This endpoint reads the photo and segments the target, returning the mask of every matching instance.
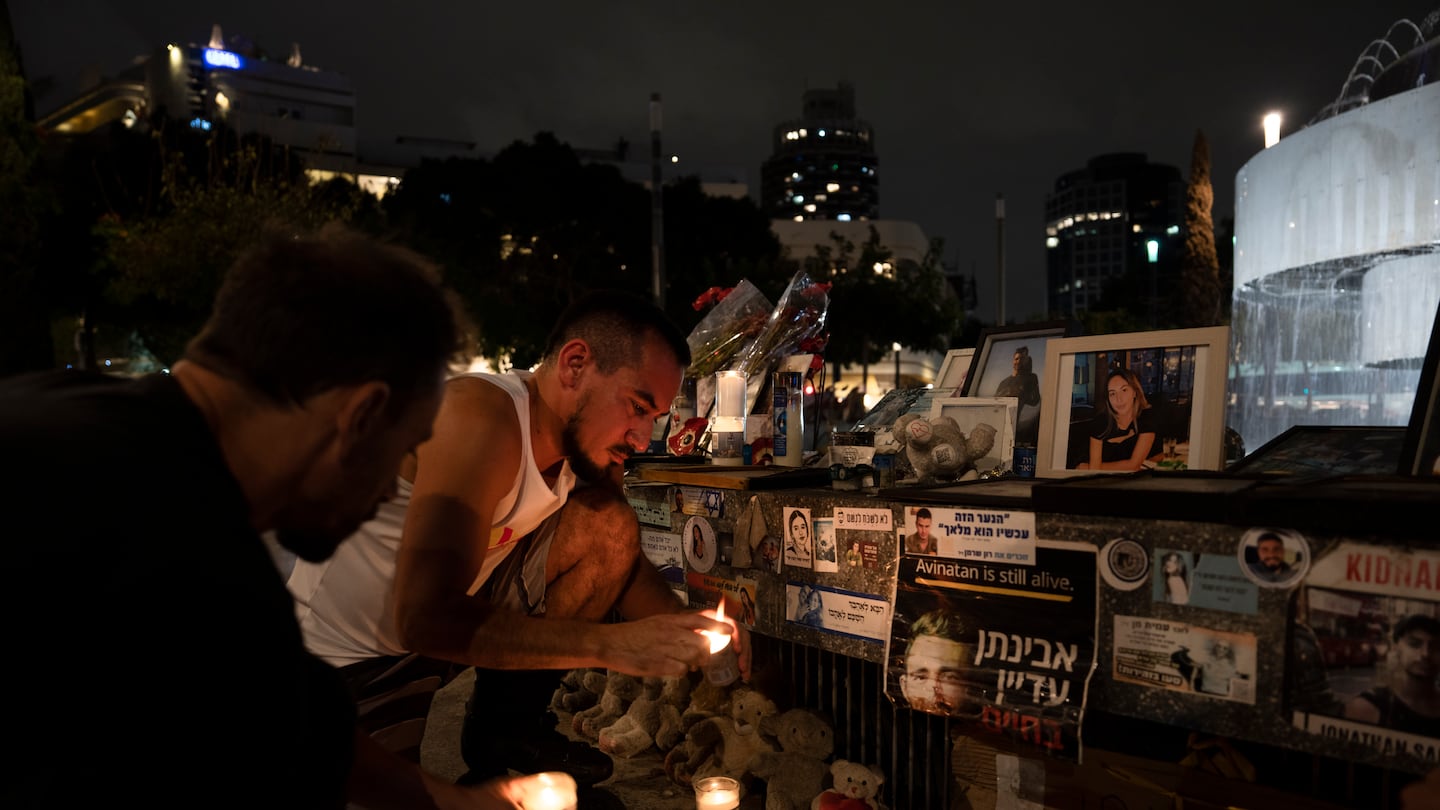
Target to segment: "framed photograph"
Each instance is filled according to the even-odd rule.
[[[1050,339],[1046,346],[1045,374],[1041,395],[1046,404],[1041,422],[1036,469],[1036,477],[1063,477],[1144,470],[1221,470],[1223,463],[1223,423],[1228,326]]]
[[[1440,476],[1440,306],[1437,310],[1420,376],[1405,440],[1401,450],[1399,474],[1415,476]]]
[[[1399,426],[1297,426],[1292,427],[1226,468],[1227,473],[1239,476],[1253,476],[1271,478],[1326,478],[1344,475],[1393,475],[1400,453],[1400,449],[1406,435],[1406,428]]]
[[[937,373],[932,389],[942,396],[959,396],[967,376],[975,351],[974,347],[964,349],[953,349],[948,351]]]
[[[1013,469],[1015,415],[1017,407],[1014,398],[942,397],[933,401],[930,420],[943,416],[953,418],[966,438],[967,451],[973,454],[978,451],[980,456],[969,459],[976,471],[983,472],[998,469],[1009,470]],[[986,435],[991,437],[987,443]]]
[[[1071,321],[1053,321],[1032,324],[989,328],[982,331],[960,392],[963,397],[1017,397],[1015,442],[1023,446],[1035,446],[1038,440],[1043,408],[1040,387],[1045,376],[1046,346],[1050,339],[1080,334],[1078,323]]]

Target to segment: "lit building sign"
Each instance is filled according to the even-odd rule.
[[[237,69],[243,69],[243,61],[238,54],[220,49],[208,48],[203,51],[203,59],[206,65],[210,67]]]

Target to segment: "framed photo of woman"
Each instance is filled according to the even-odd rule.
[[[1046,372],[1040,393],[1047,406],[1041,420],[1036,469],[1036,477],[1061,477],[1142,470],[1223,469],[1223,423],[1228,326],[1083,337],[1050,339],[1046,347]]]

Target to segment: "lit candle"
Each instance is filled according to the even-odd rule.
[[[520,807],[524,810],[574,810],[577,805],[577,787],[573,777],[563,772],[546,772],[527,777],[529,784],[524,785],[518,801]]]
[[[731,634],[713,631],[699,631],[709,639],[711,657],[704,667],[706,680],[717,686],[727,686],[735,681],[739,676],[737,655],[730,645]],[[722,600],[713,616],[716,620],[725,621],[724,603]]]
[[[735,371],[723,371],[717,373],[717,398],[715,416],[722,418],[735,418],[742,419],[745,415],[746,380],[743,375]]]
[[[697,810],[734,810],[739,807],[740,795],[738,781],[728,777],[708,777],[695,782]]]

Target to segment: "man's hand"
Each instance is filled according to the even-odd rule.
[[[734,626],[729,621],[719,621],[696,611],[659,614],[621,623],[595,625],[596,633],[603,633],[601,658],[603,666],[637,676],[681,677],[704,665],[709,657],[709,639],[700,632],[707,631],[728,635],[734,633]],[[748,648],[745,664],[748,668]]]
[[[494,779],[472,786],[457,785],[426,775],[425,786],[439,810],[522,810],[527,806],[554,806],[554,802],[543,803],[543,797],[550,796],[560,800],[566,806],[573,806],[576,794],[576,783],[569,774],[556,772]]]

